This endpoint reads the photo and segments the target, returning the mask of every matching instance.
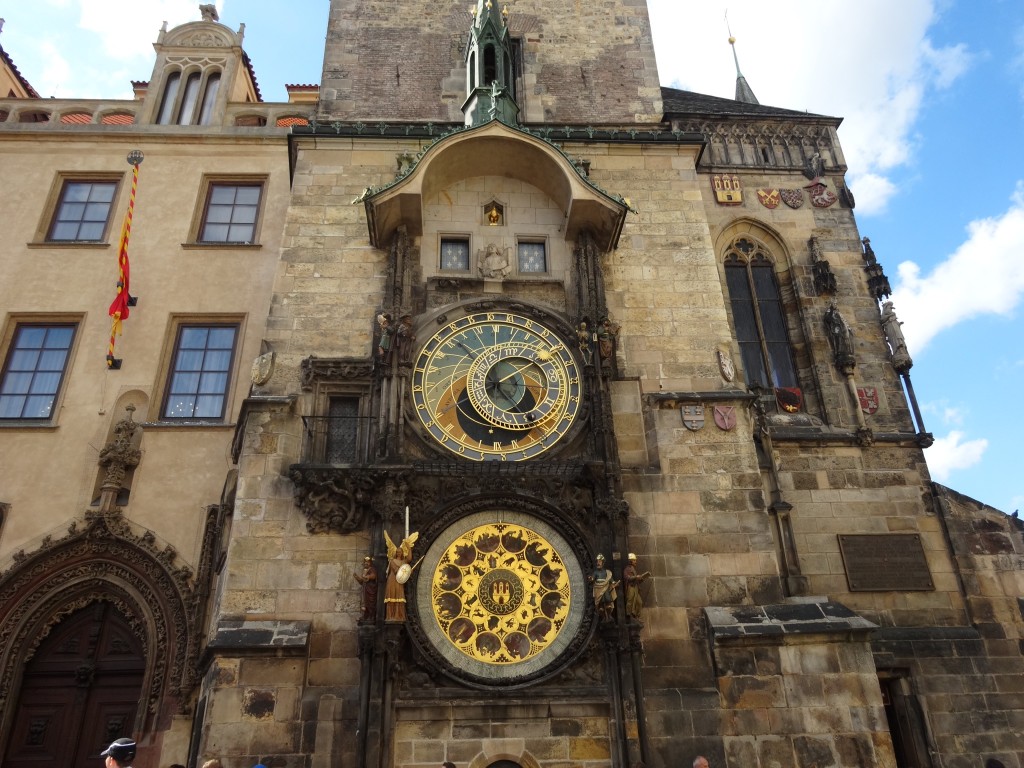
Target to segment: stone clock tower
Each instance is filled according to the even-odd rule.
[[[962,608],[943,539],[920,499],[934,497],[920,450],[930,438],[909,407],[877,310],[885,276],[875,262],[868,283],[834,118],[761,106],[751,98],[723,99],[660,88],[644,2],[475,2],[332,0],[322,85],[314,121],[290,134],[292,193],[261,362],[233,445],[239,475],[195,732],[202,751],[275,765],[434,768],[445,760],[474,768],[678,766],[707,754],[715,765],[890,765],[928,752],[925,726],[898,648],[888,674],[879,673],[869,634],[892,618],[893,592],[922,589],[952,623]],[[853,586],[881,545],[907,566],[896,581],[867,593]]]

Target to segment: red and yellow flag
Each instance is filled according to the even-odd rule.
[[[122,334],[122,321],[128,318],[130,303],[132,298],[129,291],[130,265],[128,255],[128,249],[138,181],[140,157],[133,165],[132,183],[127,212],[123,223],[119,246],[118,260],[119,274],[117,284],[117,293],[107,312],[112,318],[111,334],[108,347],[107,360],[108,367],[118,367],[119,361],[115,361],[114,355],[115,337]]]

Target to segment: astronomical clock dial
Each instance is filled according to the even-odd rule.
[[[412,380],[412,399],[419,419],[435,441],[453,453],[476,461],[519,461],[535,457],[552,447],[572,427],[580,408],[581,385],[579,370],[572,354],[556,333],[535,320],[510,312],[485,312],[472,314],[449,323],[428,340],[417,359]]]
[[[424,633],[457,676],[469,676],[474,682],[501,683],[543,675],[570,645],[581,624],[588,597],[583,572],[565,540],[545,523],[516,512],[478,513],[445,532],[426,554],[418,583],[417,604]]]

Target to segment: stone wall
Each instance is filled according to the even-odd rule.
[[[466,98],[465,47],[471,23],[468,3],[447,3],[425,0],[396,4],[379,0],[331,0],[321,97],[321,117],[326,120],[462,122],[461,107]],[[510,34],[522,41],[522,73],[519,102],[521,121],[583,124],[657,122],[662,118],[661,94],[645,2],[626,4],[612,0],[565,5],[551,0],[519,0],[510,6]],[[603,94],[600,100],[590,96],[595,91]]]

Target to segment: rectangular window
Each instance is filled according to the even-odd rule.
[[[257,221],[262,193],[262,183],[243,184],[216,182],[210,184],[205,208],[200,229],[199,243],[212,243],[250,244],[255,242]]]
[[[238,331],[238,325],[204,325],[182,324],[178,330],[161,418],[172,420],[217,421],[223,419],[231,375],[235,343]]]
[[[469,241],[465,238],[442,238],[440,252],[440,270],[468,272],[470,267],[469,260]]]
[[[325,456],[327,464],[343,464],[354,463],[358,460],[359,410],[359,398],[331,398],[329,403],[326,447]]]
[[[52,417],[55,403],[62,384],[76,327],[71,324],[19,324],[16,328],[0,381],[0,419],[47,420]]]
[[[547,273],[546,247],[544,241],[520,241],[517,248],[518,258],[518,273]]]
[[[66,180],[63,185],[50,228],[47,240],[53,242],[98,242],[104,239],[117,186],[115,181],[98,181]]]

